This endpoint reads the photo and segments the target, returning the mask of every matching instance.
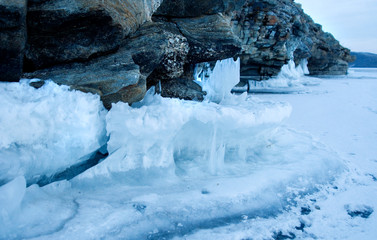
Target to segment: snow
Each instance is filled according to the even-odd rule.
[[[377,124],[377,101],[375,93],[377,89],[377,69],[352,69],[349,76],[323,79],[308,79],[319,84],[305,85],[305,93],[244,95],[234,96],[229,94],[234,82],[221,88],[210,82],[204,84],[222,93],[208,98],[203,103],[163,98],[150,91],[142,102],[129,106],[123,103],[114,104],[108,114],[99,104],[98,97],[50,84],[38,90],[28,87],[27,83],[2,84],[0,102],[9,98],[13,106],[6,109],[2,103],[3,112],[15,109],[14,122],[43,121],[37,136],[26,130],[13,136],[10,131],[19,125],[8,125],[2,133],[1,143],[6,146],[23,141],[24,155],[19,155],[18,149],[0,148],[0,162],[9,163],[9,159],[4,159],[5,153],[12,153],[16,160],[37,154],[31,147],[41,142],[46,146],[42,153],[56,153],[65,159],[74,145],[69,140],[81,143],[82,151],[67,160],[72,165],[83,156],[99,148],[106,140],[109,156],[98,164],[72,179],[52,183],[43,187],[36,185],[26,187],[25,178],[35,173],[32,166],[28,165],[13,175],[1,172],[0,176],[6,180],[0,188],[0,239],[241,239],[279,239],[295,237],[299,239],[375,239],[377,218],[376,212],[377,182]],[[58,135],[48,135],[48,125],[54,130],[58,126],[50,112],[55,113],[62,108],[70,117],[63,126],[69,137],[65,138],[59,135],[63,130],[56,129]],[[237,68],[237,62],[229,60],[219,63],[212,71],[222,77]],[[49,168],[49,159],[41,154],[40,168],[47,174],[61,167]],[[48,107],[33,120],[35,108],[39,104]],[[84,126],[77,127],[79,118],[90,119]],[[65,146],[65,153],[50,142]],[[307,81],[307,77],[300,75],[298,82]],[[80,114],[71,110],[78,107]]]
[[[28,85],[31,80],[24,80],[20,83],[0,83],[0,131],[1,135],[0,142],[0,184],[9,181],[18,176],[24,176],[28,182],[32,182],[44,175],[49,176],[78,162],[85,160],[94,152],[106,143],[106,134],[104,130],[106,113],[98,96],[75,91],[69,91],[68,87],[60,87],[50,81],[38,90]]]

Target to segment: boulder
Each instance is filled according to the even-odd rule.
[[[131,52],[127,49],[121,48],[117,53],[95,59],[86,63],[74,63],[62,65],[47,69],[25,74],[24,77],[31,78],[38,78],[42,80],[51,80],[58,84],[70,86],[72,89],[99,94],[107,110],[111,108],[111,104],[120,101],[131,103],[139,101],[144,97],[146,90],[146,78],[140,72],[140,67],[133,62]],[[34,83],[35,87],[40,83]]]
[[[212,61],[229,58],[233,57],[239,53],[241,49],[241,43],[238,36],[233,33],[232,29],[231,18],[228,16],[221,14],[216,14],[214,15],[208,15],[195,18],[175,18],[171,19],[177,26],[182,34],[186,37],[189,43],[190,49],[188,56],[187,63],[193,64]]]
[[[0,81],[19,81],[23,67],[23,60],[26,38],[26,0],[0,0],[0,73]]]
[[[179,77],[183,74],[184,70],[183,68],[189,51],[189,46],[186,38],[181,35],[175,24],[167,22],[152,22],[142,25],[130,38],[126,40],[126,46],[132,53],[133,60],[140,66],[141,73],[148,77],[153,71],[153,77],[159,80],[166,79],[171,79]]]
[[[160,92],[161,96],[165,97],[176,98],[187,100],[190,100],[203,101],[206,94],[202,89],[201,86],[200,86],[193,81],[187,80],[188,79],[176,78],[178,79],[173,79],[169,81],[162,81],[158,87],[157,92]]]
[[[52,66],[61,63],[65,63],[75,61],[84,61],[89,59],[106,53],[113,52],[119,47],[123,39],[137,30],[141,24],[151,19],[151,16],[160,4],[161,0],[148,0],[144,1],[128,0],[109,0],[105,1],[99,0],[30,0],[27,15],[28,39],[26,55],[26,63],[25,70],[30,71]]]

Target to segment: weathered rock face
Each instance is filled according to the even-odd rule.
[[[100,95],[105,107],[109,109],[112,103],[120,101],[131,103],[141,100],[144,96],[147,89],[146,78],[153,72],[162,79],[173,78],[183,73],[183,66],[188,50],[188,44],[186,39],[180,35],[174,24],[164,23],[146,23],[135,33],[123,41],[122,45],[116,53],[94,59],[88,62],[66,64],[26,74],[25,77],[32,78],[37,78],[45,80],[50,79],[59,84],[71,86],[72,89],[80,90],[86,92],[96,93]]]
[[[256,1],[249,1],[239,10],[235,12],[233,16],[234,30],[240,37],[242,41],[242,51],[240,55],[241,61],[241,75],[246,76],[258,80],[275,75],[279,72],[281,67],[289,60],[289,56],[287,43],[291,36],[291,31],[294,20],[292,16],[297,14],[292,11],[292,7],[288,4],[284,4],[280,1],[268,0],[258,0]]]
[[[315,75],[322,74],[346,74],[347,70],[347,61],[351,61],[350,57],[349,50],[344,48],[329,34],[322,31],[320,25],[314,23],[312,19],[303,12],[300,5],[296,4],[290,0],[249,0],[240,11],[235,12],[233,16],[235,29],[242,41],[241,66],[241,75],[246,76],[252,79],[260,80],[277,74],[283,64],[294,57],[295,61],[298,62],[302,59],[308,58],[310,72]]]
[[[30,0],[28,8],[28,40],[26,56],[26,70],[33,70],[51,66],[60,63],[75,61],[80,61],[116,50],[120,45],[124,38],[137,30],[141,24],[149,20],[152,14],[160,4],[161,0],[134,1],[135,0],[109,0],[105,1],[97,0]]]
[[[232,27],[226,32],[240,39],[240,45],[242,49],[239,53],[241,60],[241,75],[250,79],[261,80],[276,75],[284,64],[294,57],[297,62],[305,58],[309,58],[309,68],[313,74],[345,74],[347,70],[346,63],[352,60],[348,50],[344,48],[330,35],[323,32],[319,25],[315,24],[312,19],[303,12],[300,5],[296,4],[291,0],[245,0],[241,1],[221,0],[210,1],[190,0],[165,0],[155,14],[159,17],[163,16],[168,21],[176,21],[178,17],[180,22],[193,22],[198,18],[211,16],[218,14],[230,20]],[[200,28],[196,31],[205,32],[208,36],[215,35],[207,28]],[[190,42],[190,33],[183,32]],[[216,59],[220,59],[226,56],[231,57],[231,54],[225,54]],[[205,61],[204,59],[193,58],[194,60]],[[197,50],[203,55],[203,49]]]
[[[23,58],[26,39],[26,0],[0,0],[0,70],[0,81],[18,81],[21,75],[23,66]]]
[[[162,96],[201,100],[205,93],[193,81],[193,71],[195,64],[233,57],[241,57],[241,74],[244,78],[261,80],[276,75],[284,64],[294,58],[296,62],[308,58],[310,72],[315,75],[327,74],[346,74],[348,62],[352,60],[349,50],[344,48],[331,35],[322,31],[321,27],[313,22],[293,0],[107,0],[29,0],[27,8],[27,38],[24,61],[24,71],[29,72],[25,77],[37,77],[43,80],[51,79],[59,84],[65,84],[82,91],[100,94],[106,107],[110,108],[113,102],[122,101],[130,103],[140,100],[144,95],[148,87],[159,86]],[[18,80],[22,67],[22,56],[24,52],[26,33],[25,26],[26,0],[0,0],[0,25],[1,54],[7,57],[0,59],[1,80]]]

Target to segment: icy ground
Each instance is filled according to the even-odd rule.
[[[351,69],[350,76],[318,80],[301,76],[295,86],[301,82],[305,91],[288,94],[265,94],[231,97],[228,91],[214,91],[205,102],[199,103],[163,98],[150,94],[142,102],[131,107],[122,103],[115,104],[109,113],[100,106],[98,97],[69,90],[50,83],[37,90],[28,87],[27,82],[0,85],[0,130],[0,239],[266,239],[375,239],[377,222],[377,69]],[[109,156],[96,165],[72,179],[55,182],[43,187],[33,184],[39,177],[48,176],[87,159],[106,143]],[[229,62],[216,66],[214,77],[236,83],[237,65]]]

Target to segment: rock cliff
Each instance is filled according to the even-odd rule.
[[[241,79],[263,80],[277,74],[282,66],[291,59],[298,62],[303,59],[308,59],[310,72],[315,75],[331,75],[346,74],[348,65],[352,58],[348,49],[342,47],[331,34],[323,32],[320,25],[314,23],[293,0],[147,0],[143,1],[129,0],[41,0],[18,1],[0,0],[0,50],[2,57],[0,64],[0,81],[17,81],[23,71],[24,77],[46,80],[51,79],[57,83],[68,85],[75,89],[99,94],[108,109],[112,102],[122,101],[131,103],[142,99],[148,87],[158,85],[163,96],[202,100],[204,94],[199,87],[192,82],[194,65],[198,63],[209,62],[231,57],[241,57]],[[37,88],[41,83],[33,83]]]
[[[0,81],[19,81],[22,71],[24,52],[26,41],[26,0],[1,0],[0,3]]]

